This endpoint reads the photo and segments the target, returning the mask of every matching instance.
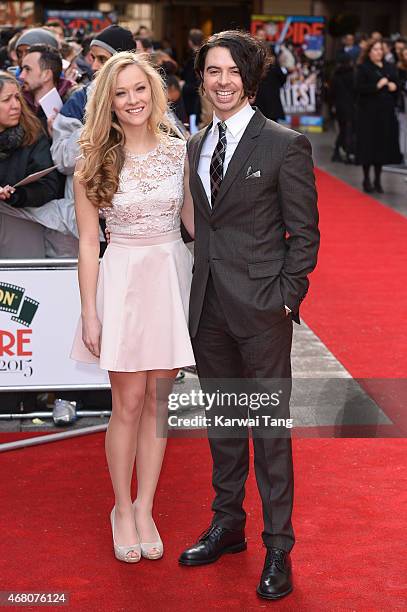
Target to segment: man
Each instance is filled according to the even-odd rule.
[[[59,46],[57,38],[49,31],[43,28],[32,28],[23,33],[18,40],[16,44],[16,52],[19,65],[21,67],[24,58],[30,47],[37,44],[48,45],[58,50]]]
[[[92,79],[94,72],[92,68],[93,58],[91,52],[90,45],[95,35],[91,34],[84,37],[81,41],[81,46],[82,50],[80,54],[76,59],[76,63],[81,74],[80,79],[80,85],[88,85]]]
[[[397,63],[402,60],[402,53],[407,43],[406,39],[399,37],[394,43],[394,49],[393,53],[394,57],[394,62]]]
[[[393,45],[391,39],[387,38],[383,38],[382,42],[383,50],[383,59],[387,62],[391,64],[395,64],[395,57],[393,51]]]
[[[213,123],[192,137],[188,144],[191,189],[195,210],[195,260],[190,303],[190,329],[200,381],[203,388],[228,388],[228,380],[239,386],[239,380],[252,379],[254,387],[275,379],[288,382],[285,395],[275,413],[287,418],[291,375],[290,357],[293,319],[299,324],[299,307],[308,289],[308,275],[316,265],[319,244],[318,215],[310,144],[306,137],[266,119],[258,109],[252,109],[249,104],[266,69],[267,52],[263,44],[250,35],[235,30],[213,35],[198,51],[195,65],[204,90],[214,107]],[[292,591],[289,553],[295,541],[291,521],[293,482],[290,435],[269,436],[262,425],[253,428],[256,479],[262,501],[264,525],[263,538],[267,553],[257,593],[264,598],[277,599]],[[192,566],[214,562],[224,553],[245,551],[245,513],[243,509],[244,487],[249,467],[249,444],[246,426],[226,437],[221,431],[208,431],[213,462],[214,512],[212,523],[195,545],[181,553],[179,563]],[[228,414],[247,415],[247,410],[234,404]],[[225,406],[214,406],[214,416],[222,416]]]
[[[337,52],[337,60],[340,60],[344,53],[351,57],[352,61],[356,62],[361,50],[359,46],[355,42],[355,36],[352,34],[346,34],[342,40],[342,45],[341,49]]]
[[[40,99],[55,87],[63,101],[65,101],[72,87],[72,83],[66,79],[61,78],[62,68],[62,59],[60,53],[53,47],[46,45],[35,45],[30,47],[22,62],[20,78],[25,97],[31,108],[43,124],[45,129],[48,130],[47,117],[39,104]]]

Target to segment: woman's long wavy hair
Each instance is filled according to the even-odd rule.
[[[40,122],[28,106],[21,91],[20,85],[14,76],[9,73],[4,71],[0,71],[0,94],[7,83],[17,86],[18,91],[18,95],[21,106],[21,112],[19,124],[24,130],[24,138],[21,146],[26,146],[34,144],[42,133],[44,133]]]
[[[97,74],[89,100],[86,107],[84,128],[79,141],[84,161],[82,168],[75,173],[79,179],[85,186],[87,197],[95,206],[100,208],[112,206],[112,199],[119,186],[119,177],[124,161],[124,153],[125,135],[112,109],[114,94],[118,75],[126,66],[137,65],[145,74],[151,87],[152,103],[152,111],[148,121],[150,129],[157,135],[170,132],[170,125],[165,116],[167,108],[167,96],[164,82],[161,76],[148,60],[146,54],[138,54],[131,52],[121,52],[114,55],[108,60]]]

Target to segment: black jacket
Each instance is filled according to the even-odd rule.
[[[280,94],[280,90],[283,86],[286,80],[287,76],[278,65],[272,65],[269,69],[265,77],[260,83],[257,94],[255,104],[267,118],[275,121],[279,119],[285,119],[285,115],[282,104]]]
[[[199,123],[201,108],[199,90],[199,81],[194,68],[194,57],[191,53],[184,66],[180,77],[185,81],[182,92],[183,99],[187,115],[195,114],[197,117],[197,123]]]
[[[379,67],[369,60],[357,66],[356,81],[356,90],[358,95],[357,106],[357,153],[358,161],[362,164],[374,164],[379,165],[400,163],[401,159],[399,144],[398,124],[395,111],[398,92],[390,92],[387,86],[378,89],[377,84],[380,79],[385,77],[399,86],[398,77],[395,66],[383,61],[383,66]]]
[[[338,119],[352,120],[354,116],[356,95],[355,94],[355,86],[354,71],[352,65],[344,66],[340,65],[335,71],[332,77],[330,93],[331,95],[331,101],[335,108]]]
[[[0,160],[0,186],[10,185],[12,186],[30,174],[47,168],[54,165],[51,157],[49,141],[45,135],[41,135],[37,141],[31,145],[18,148],[6,160]],[[5,202],[10,205],[17,208],[26,207],[39,207],[45,204],[51,200],[63,197],[64,180],[61,174],[55,170],[37,181],[25,186],[17,187],[14,194]]]

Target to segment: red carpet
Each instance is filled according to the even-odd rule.
[[[310,292],[303,304],[302,315],[305,321],[335,356],[350,372],[354,378],[365,379],[362,383],[390,417],[406,434],[407,370],[407,219],[370,197],[321,170],[316,170],[319,196],[321,243],[318,265],[311,277]]]
[[[247,485],[248,552],[227,556],[209,567],[185,568],[177,566],[177,554],[195,539],[211,519],[210,459],[206,440],[171,439],[157,495],[157,522],[167,550],[162,561],[128,565],[118,562],[113,555],[109,516],[113,498],[104,452],[104,434],[96,434],[3,454],[0,484],[3,496],[0,572],[1,590],[66,591],[71,595],[68,610],[113,612],[188,611],[273,609],[296,612],[377,612],[407,609],[405,537],[406,529],[406,498],[405,441],[396,439],[294,439],[294,456],[296,479],[294,522],[298,542],[292,553],[296,591],[278,603],[257,599],[255,591],[264,557],[260,536],[262,522],[253,469]],[[407,219],[325,173],[318,170],[322,241],[318,268],[312,276],[311,290],[301,313],[307,323],[355,378],[364,379],[364,385],[401,431],[405,425],[407,320],[406,315]],[[0,443],[19,437],[15,434],[2,434]]]
[[[370,612],[405,609],[407,604],[405,543],[407,474],[402,467],[405,463],[405,442],[401,440],[319,439],[294,441],[296,480],[294,524],[298,542],[292,553],[296,591],[280,602],[258,600],[255,591],[264,555],[260,542],[261,522],[260,509],[253,474],[249,480],[245,506],[248,513],[248,552],[226,556],[214,565],[200,568],[179,568],[176,558],[184,546],[192,542],[209,521],[211,514],[210,460],[206,440],[170,440],[157,498],[157,522],[166,546],[165,558],[157,562],[142,561],[132,567],[114,559],[108,517],[113,500],[104,452],[104,434],[100,433],[55,443],[5,453],[1,458],[2,466],[0,482],[3,497],[1,547],[1,590],[67,591],[71,595],[69,610],[106,612],[164,610],[184,612],[188,611],[273,609],[305,612],[344,611]],[[2,434],[0,442],[18,438],[16,434]]]
[[[317,182],[319,197],[321,244],[317,268],[312,275],[310,292],[302,307],[302,313],[305,320],[355,378],[402,378],[407,376],[407,219],[375,200],[321,170],[317,170]]]

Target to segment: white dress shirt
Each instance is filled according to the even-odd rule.
[[[226,127],[226,149],[223,167],[223,176],[225,176],[228,165],[247,126],[255,112],[248,102],[243,108],[225,121]],[[198,167],[198,172],[204,187],[208,199],[209,205],[211,202],[210,173],[210,165],[213,153],[219,139],[219,132],[218,123],[221,121],[214,112],[212,126],[207,135],[203,144]]]

